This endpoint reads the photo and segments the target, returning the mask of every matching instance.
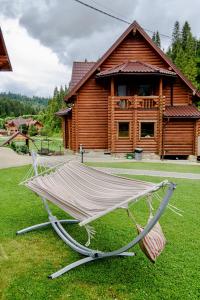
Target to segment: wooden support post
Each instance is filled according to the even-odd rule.
[[[111,131],[110,130],[111,146],[111,153],[114,153],[115,149],[115,116],[114,114],[115,110],[115,106],[114,108],[115,104],[114,100],[115,92],[114,79],[112,76],[111,81],[111,90],[110,88],[111,93],[111,97],[110,106],[111,104],[110,111],[110,116],[111,120],[110,125],[110,129]]]
[[[159,117],[158,128],[159,137],[158,142],[158,154],[162,156],[163,154],[163,107],[163,79],[164,78],[160,77],[159,86],[159,109],[158,113]]]
[[[173,105],[173,86],[174,88],[173,82],[171,82],[170,89],[170,103],[172,107]]]
[[[78,152],[79,150],[79,129],[78,114],[78,94],[76,97],[76,100],[74,104],[75,116],[75,132],[76,136],[75,141],[75,151]]]

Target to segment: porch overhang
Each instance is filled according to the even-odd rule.
[[[151,75],[158,76],[165,76],[176,77],[176,73],[169,70],[145,63],[145,62],[144,62],[136,60],[132,61],[128,61],[119,65],[116,66],[100,72],[96,74],[96,78],[100,78],[116,76],[123,75],[138,75],[147,76]]]
[[[59,117],[63,117],[67,116],[71,113],[72,109],[73,108],[64,108],[66,109],[62,109],[55,113],[55,115]]]
[[[189,105],[187,106],[166,106],[166,108],[163,114],[163,117],[169,119],[200,119],[200,111],[193,105]]]

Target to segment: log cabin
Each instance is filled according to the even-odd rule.
[[[12,67],[10,62],[8,54],[4,40],[3,35],[0,27],[0,71],[12,71]]]
[[[105,151],[110,154],[133,152],[135,148],[142,148],[145,153],[150,153],[162,156],[182,156],[199,155],[200,145],[200,112],[195,105],[196,100],[200,97],[200,94],[192,84],[152,40],[135,20],[103,56],[96,62],[74,62],[71,81],[69,85],[69,92],[65,99],[69,107],[61,110],[56,114],[62,118],[62,124],[64,147],[77,152],[81,143],[85,149]]]

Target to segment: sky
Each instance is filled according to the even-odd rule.
[[[111,18],[78,3],[74,0],[0,0],[0,26],[2,30],[13,69],[13,72],[0,72],[0,92],[13,92],[31,96],[38,96],[51,97],[55,86],[68,85],[71,77],[71,70],[73,61],[82,61],[86,59],[89,61],[95,61],[100,58],[103,54],[122,33],[129,25]],[[152,36],[151,31],[158,31],[162,34],[171,36],[174,24],[177,19],[181,25],[187,20],[190,23],[193,34],[200,39],[200,20],[199,16],[200,6],[200,0],[85,0],[82,1],[130,22],[136,21],[145,29],[150,30],[146,32]],[[162,48],[167,49],[171,40],[161,35]]]

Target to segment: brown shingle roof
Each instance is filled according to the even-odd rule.
[[[165,111],[164,112],[164,117],[177,118],[196,118],[196,119],[200,118],[200,112],[196,107],[192,105],[187,105],[189,106],[167,106]]]
[[[145,73],[165,75],[172,76],[176,76],[176,73],[168,70],[151,65],[141,61],[135,60],[133,61],[128,61],[126,62],[109,69],[101,72],[96,75],[98,77],[111,76],[109,75],[125,74],[130,73],[137,74],[137,73],[141,74]]]
[[[99,59],[83,77],[71,88],[69,93],[66,97],[65,99],[67,100],[75,94],[79,89],[93,74],[101,65],[111,54],[129,34],[133,31],[138,31],[149,44],[160,56],[172,69],[185,83],[192,91],[195,96],[196,93],[198,97],[200,96],[197,92],[197,90],[191,82],[191,81],[186,78],[183,74],[172,62],[165,54],[152,40],[139,24],[135,21],[127,28],[127,29],[117,40],[103,56]]]
[[[86,62],[73,62],[72,75],[71,80],[69,84],[69,91],[73,89],[76,85],[85,75],[90,69],[94,66],[95,62],[90,62],[84,61]]]
[[[8,125],[13,125],[17,127],[18,128],[20,127],[18,126],[24,125],[28,125],[32,120],[31,118],[27,119],[25,119],[21,117],[15,119],[13,119],[6,122]]]
[[[62,109],[55,113],[55,115],[59,116],[63,116],[67,115],[71,112],[72,108],[64,108],[66,109]]]
[[[12,67],[10,62],[8,54],[4,40],[3,35],[0,27],[0,71],[12,71]]]

